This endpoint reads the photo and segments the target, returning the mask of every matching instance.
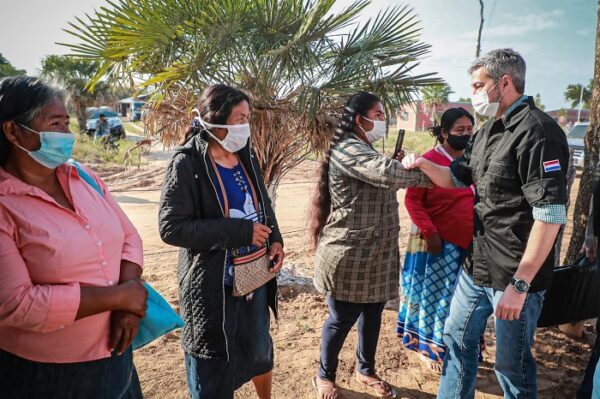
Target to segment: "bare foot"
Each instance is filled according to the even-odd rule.
[[[418,356],[420,362],[428,369],[436,373],[437,374],[441,374],[442,370],[442,364],[435,361],[426,356],[419,353]]]
[[[394,388],[390,386],[387,382],[382,379],[377,375],[366,376],[356,371],[355,376],[357,381],[366,385],[373,389],[382,399],[393,399],[397,397],[397,394]]]
[[[312,380],[312,384],[316,391],[318,399],[338,399],[338,393],[334,382],[320,379],[319,377],[315,376]]]

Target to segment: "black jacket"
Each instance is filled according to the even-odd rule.
[[[521,260],[534,222],[533,207],[554,204],[563,205],[567,202],[566,175],[569,156],[567,140],[563,131],[553,119],[535,106],[532,98],[528,97],[507,115],[497,120],[491,119],[475,133],[462,157],[455,159],[451,165],[452,174],[466,185],[476,184],[474,223],[474,236],[470,255],[465,262],[466,269],[472,274],[474,283],[503,291],[516,271]],[[531,292],[547,289],[551,283],[554,263],[554,251],[551,252],[531,284]]]
[[[169,164],[162,189],[159,210],[159,230],[162,240],[168,244],[181,247],[178,264],[178,277],[181,315],[185,322],[182,332],[182,345],[186,353],[205,359],[228,359],[224,327],[224,266],[227,249],[251,245],[253,232],[253,221],[225,218],[213,183],[216,176],[207,154],[208,142],[199,134],[178,150]],[[263,180],[254,155],[248,145],[237,153],[259,192],[258,198],[272,228],[269,242],[283,242]],[[269,305],[277,318],[277,284],[275,278],[267,284]]]

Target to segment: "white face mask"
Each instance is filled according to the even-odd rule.
[[[384,138],[387,130],[385,121],[371,120],[361,115],[362,118],[373,123],[373,127],[370,131],[365,131],[359,124],[359,128],[366,134],[367,138],[370,143],[377,141]]]
[[[250,126],[247,122],[246,124],[228,125],[212,124],[204,121],[199,117],[195,118],[205,127],[210,135],[226,150],[232,153],[239,151],[247,145],[250,134]],[[226,136],[223,140],[219,139],[209,131],[213,128],[220,128],[227,129],[228,132]]]
[[[500,105],[500,101],[503,95],[501,95],[497,102],[492,103],[489,101],[488,92],[487,90],[481,90],[480,92],[473,95],[471,100],[474,110],[479,114],[483,116],[490,117],[495,117],[498,111]],[[499,82],[498,80],[490,89],[491,91]]]

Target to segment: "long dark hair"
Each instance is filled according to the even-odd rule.
[[[362,91],[351,96],[344,107],[341,119],[330,142],[330,146],[320,167],[319,180],[313,199],[310,214],[310,232],[313,245],[316,246],[319,236],[329,217],[331,212],[331,195],[329,189],[329,171],[330,157],[333,149],[340,139],[349,133],[354,132],[355,126],[355,120],[357,115],[366,116],[368,111],[378,102],[381,102],[380,98],[373,94],[368,92]]]
[[[3,129],[4,122],[11,120],[24,125],[29,126],[33,119],[38,116],[43,108],[54,98],[59,98],[64,101],[65,99],[65,93],[60,89],[49,85],[39,78],[23,76],[17,77],[6,77],[0,80],[0,166],[5,166],[10,154],[11,146]]]
[[[440,144],[444,144],[444,138],[442,134],[445,130],[448,134],[452,128],[457,120],[463,117],[467,117],[474,125],[474,117],[465,109],[461,107],[455,108],[450,108],[445,111],[442,116],[439,125],[433,126],[428,129],[431,134]]]
[[[208,87],[201,96],[197,104],[201,119],[209,123],[216,124],[226,124],[226,121],[230,115],[233,108],[245,100],[250,104],[250,99],[248,95],[242,91],[233,87],[223,84],[217,84]],[[180,145],[184,144],[197,134],[207,131],[198,123],[194,122],[186,131]]]

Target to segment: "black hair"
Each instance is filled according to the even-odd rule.
[[[351,96],[344,107],[340,121],[330,142],[330,146],[320,167],[319,180],[313,199],[310,214],[311,225],[310,230],[313,245],[316,245],[320,234],[328,219],[331,212],[331,195],[329,189],[329,166],[331,153],[336,144],[347,134],[353,132],[356,126],[355,121],[357,115],[367,116],[367,112],[374,107],[376,103],[381,102],[380,98],[374,94],[366,91],[361,91]]]
[[[52,86],[48,84],[41,79],[35,77],[21,76],[16,77],[6,77],[0,80],[0,166],[4,166],[6,163],[10,154],[11,146],[3,129],[4,122],[11,121],[27,126],[38,116],[43,108],[54,98],[59,98],[64,101],[65,97],[65,93],[60,89]]]
[[[199,110],[201,119],[206,122],[214,124],[225,124],[230,115],[233,108],[244,101],[251,103],[249,96],[242,91],[233,87],[223,84],[217,84],[208,87],[203,93],[200,98],[197,105]],[[205,133],[206,129],[198,124],[193,124],[185,131],[183,140],[179,144],[183,144],[198,133]]]
[[[457,120],[463,117],[467,117],[474,125],[474,117],[465,109],[461,107],[455,108],[450,108],[445,111],[442,116],[439,125],[433,126],[428,129],[432,136],[436,138],[437,142],[443,145],[444,139],[442,134],[445,130],[448,134],[452,128]]]
[[[102,112],[99,116],[99,118],[105,117],[105,114],[103,113]]]

